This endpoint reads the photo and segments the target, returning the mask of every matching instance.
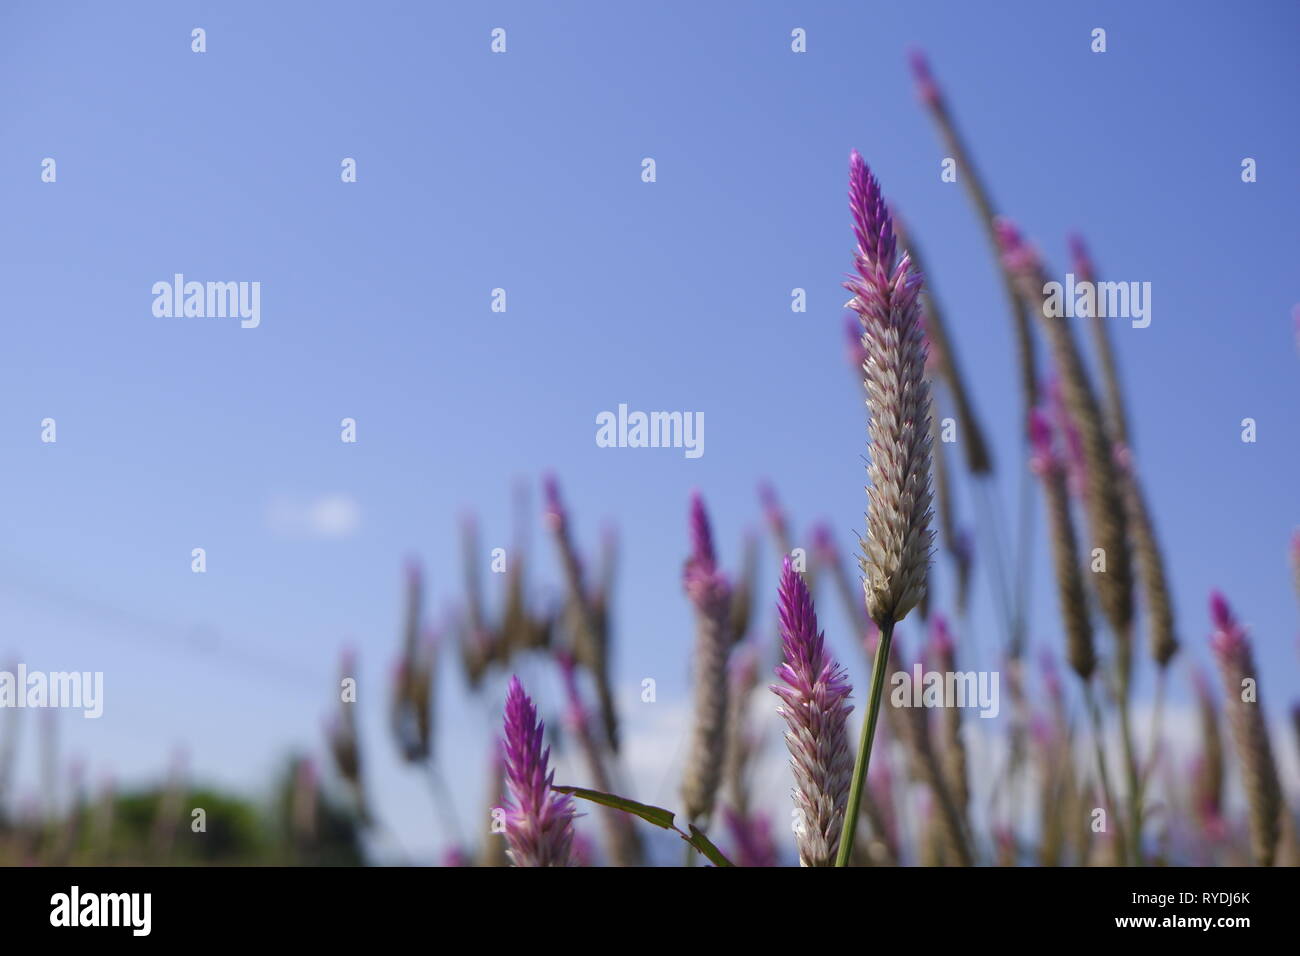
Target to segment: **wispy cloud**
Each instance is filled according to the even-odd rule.
[[[271,532],[281,537],[313,539],[341,539],[350,537],[358,531],[361,523],[360,509],[355,499],[348,494],[332,493],[306,498],[280,497],[273,499],[268,508],[267,522]]]

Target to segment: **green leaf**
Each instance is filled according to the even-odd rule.
[[[701,853],[717,867],[729,867],[734,866],[707,837],[704,833],[693,824],[689,824],[691,835],[687,842]]]
[[[670,810],[643,804],[615,795],[577,787],[553,785],[551,789],[558,792],[568,794],[606,806],[633,814],[654,825],[666,829],[676,829],[674,824],[675,816]]]

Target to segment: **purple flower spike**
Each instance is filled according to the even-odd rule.
[[[734,857],[736,865],[744,867],[777,867],[777,856],[771,833],[771,822],[766,815],[760,812],[747,815],[729,807],[724,809],[724,818],[734,843]]]
[[[864,263],[883,271],[887,279],[894,270],[896,251],[892,222],[879,183],[855,148],[850,155],[850,207],[853,217],[853,229],[858,242],[857,252],[860,271]]]
[[[941,101],[941,93],[931,73],[928,60],[923,52],[918,49],[914,49],[909,52],[909,61],[920,99],[929,106],[937,106]]]
[[[1087,490],[1088,474],[1086,452],[1080,431],[1066,404],[1060,379],[1053,374],[1046,382],[1043,389],[1047,397],[1049,410],[1055,424],[1063,438],[1069,489],[1076,498],[1083,497]]]
[[[715,608],[728,600],[730,590],[726,577],[718,570],[708,515],[701,495],[697,491],[691,495],[690,532],[692,552],[686,563],[683,578],[686,591],[693,603],[702,610]]]
[[[1210,600],[1210,610],[1211,618],[1216,630],[1215,639],[1216,643],[1215,650],[1219,651],[1220,647],[1226,650],[1240,642],[1244,638],[1244,633],[1237,624],[1230,606],[1221,592],[1216,590],[1211,593]]]
[[[1029,433],[1031,448],[1030,465],[1036,474],[1044,475],[1060,466],[1060,462],[1053,445],[1053,431],[1047,416],[1037,408],[1029,411]]]
[[[781,540],[785,540],[788,533],[788,527],[786,517],[773,487],[767,481],[759,484],[758,493],[765,517],[774,534]]]
[[[839,557],[830,528],[825,523],[819,522],[813,528],[811,534],[811,540],[813,551],[817,558],[830,566],[838,562]]]
[[[1249,639],[1222,594],[1216,591],[1211,594],[1210,609],[1215,631],[1210,640],[1211,648],[1219,668],[1225,695],[1225,712],[1232,730],[1248,805],[1252,849],[1258,865],[1271,866],[1276,859],[1285,807],[1267,726],[1255,686],[1258,676]]]
[[[912,269],[910,256],[897,257],[892,220],[878,182],[855,149],[850,160],[850,205],[857,242],[855,270],[844,285],[853,295],[849,305],[859,315],[863,330],[862,344],[867,356],[863,369],[869,416],[870,455],[867,524],[861,565],[868,614],[878,624],[902,621],[924,594],[933,533],[930,529],[931,487],[930,391],[925,374],[927,351],[920,313],[921,276]]]
[[[713,568],[716,564],[716,558],[712,540],[711,528],[707,512],[701,495],[696,491],[691,498],[690,530],[692,547],[692,560],[701,567]]]
[[[453,846],[445,851],[442,857],[441,866],[448,868],[453,868],[468,867],[473,865],[471,858],[463,849],[457,846]]]
[[[554,531],[563,530],[566,525],[567,515],[561,498],[557,478],[552,474],[546,474],[542,480],[546,524]]]
[[[724,758],[728,691],[726,673],[728,655],[732,645],[729,617],[732,588],[717,566],[708,516],[701,495],[694,493],[691,500],[690,519],[691,555],[686,562],[683,576],[684,588],[695,609],[696,632],[693,665],[693,697],[694,721],[690,746],[683,775],[683,799],[688,818],[705,826],[712,816]]]
[[[933,617],[933,622],[931,626],[931,642],[932,650],[937,657],[941,659],[953,653],[954,649],[954,642],[948,624],[947,618],[942,613],[936,613]]]
[[[995,221],[994,226],[1004,263],[1011,273],[1019,273],[1036,271],[1041,263],[1036,250],[1024,240],[1016,224],[1005,217],[1000,217]]]
[[[1078,233],[1069,235],[1068,241],[1074,270],[1080,279],[1085,279],[1090,281],[1095,274],[1095,269],[1085,242]]]
[[[516,677],[512,677],[507,694],[504,725],[505,782],[508,795],[505,834],[509,846],[508,853],[515,866],[569,866],[574,835],[573,822],[575,810],[571,797],[550,791],[554,773],[548,773],[549,748],[543,749],[544,724],[538,719],[535,706]]]
[[[852,691],[845,671],[826,653],[810,592],[788,558],[784,559],[778,605],[784,661],[775,671],[784,684],[770,686],[783,702],[778,711],[789,727],[785,735],[795,779],[794,801],[798,814],[796,838],[802,866],[832,866],[838,850],[853,768],[847,733],[847,718],[853,707],[846,702]]]

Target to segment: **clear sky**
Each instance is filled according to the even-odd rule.
[[[761,530],[755,486],[772,480],[801,534],[826,519],[846,550],[863,523],[865,430],[861,399],[843,358],[841,276],[852,263],[845,174],[850,147],[861,150],[919,237],[996,457],[1002,512],[1013,515],[1021,469],[1015,367],[1001,282],[962,186],[940,181],[941,145],[910,84],[906,49],[925,48],[1001,210],[1017,219],[1060,274],[1069,230],[1086,235],[1105,277],[1152,283],[1151,326],[1112,325],[1134,422],[1136,454],[1169,565],[1186,661],[1208,662],[1206,593],[1222,588],[1256,638],[1265,705],[1279,718],[1297,694],[1297,607],[1286,556],[1298,506],[1297,219],[1297,7],[1291,3],[647,3],[155,3],[6,4],[0,14],[0,296],[5,332],[0,371],[0,655],[43,670],[103,670],[105,717],[58,716],[63,753],[128,782],[155,777],[182,745],[196,775],[254,790],[288,749],[319,750],[340,647],[360,649],[365,725],[381,807],[412,847],[436,841],[421,783],[399,768],[384,728],[388,672],[398,644],[402,559],[412,553],[427,565],[434,616],[459,597],[458,516],[478,511],[486,547],[511,545],[511,488],[555,470],[585,547],[594,548],[603,521],[616,523],[624,546],[617,592],[616,670],[630,734],[669,740],[640,757],[660,789],[636,796],[674,805],[681,719],[666,717],[687,690],[690,613],[680,587],[689,490],[705,493],[725,560],[734,566],[745,529]],[[437,701],[443,749],[468,816],[487,776],[482,762],[503,686],[470,700],[449,657]],[[706,453],[596,447],[595,416],[618,407],[704,412]],[[178,273],[195,280],[261,282],[261,322],[154,317],[152,286]],[[1033,645],[1060,648],[1046,546],[1034,552]],[[999,639],[984,553],[969,630],[990,652]],[[558,598],[559,568],[536,520],[533,583],[539,599]],[[860,687],[865,671],[827,590],[823,623]],[[32,721],[24,728],[24,788],[36,788]],[[638,703],[641,678],[659,681],[659,711]],[[776,563],[767,548],[761,602],[774,602]],[[342,418],[357,420],[358,443],[340,442]],[[1107,29],[1107,52],[1090,52],[1092,28]],[[57,420],[57,444],[41,443],[42,419]],[[1242,158],[1257,160],[1258,182],[1241,182]],[[206,29],[207,53],[191,53],[192,28]],[[340,182],[343,158],[357,160],[357,183]],[[548,713],[556,707],[549,678],[536,677]],[[507,53],[489,51],[494,27],[506,29]],[[207,573],[190,572],[194,547],[206,548]],[[791,312],[791,289],[807,290],[807,312]],[[791,52],[792,29],[806,29],[807,53]],[[1257,442],[1240,440],[1244,417],[1257,420]],[[506,289],[507,312],[491,311],[492,289]],[[57,161],[57,182],[41,182],[44,158]],[[973,525],[974,503],[962,490],[961,521]],[[1140,692],[1149,693],[1151,665],[1141,654]],[[655,159],[657,182],[642,182],[643,158]],[[942,569],[937,602],[952,594]]]

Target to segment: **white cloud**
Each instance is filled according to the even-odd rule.
[[[281,497],[274,499],[268,508],[267,523],[272,532],[282,537],[318,539],[340,539],[352,536],[360,527],[360,509],[354,498],[346,494],[332,493],[305,499]]]

